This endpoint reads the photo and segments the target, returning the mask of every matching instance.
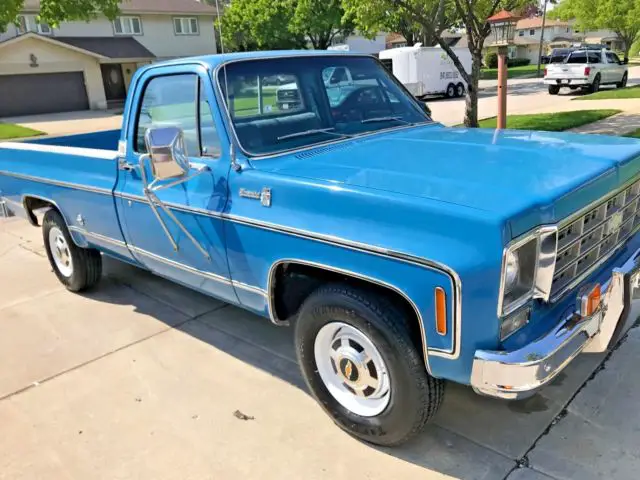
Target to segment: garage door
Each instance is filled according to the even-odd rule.
[[[89,105],[82,72],[66,72],[60,73],[17,75],[0,75],[0,117],[4,117],[83,110],[89,109]]]

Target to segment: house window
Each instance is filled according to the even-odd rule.
[[[49,35],[53,32],[52,31],[49,25],[45,23],[37,23],[37,32],[43,35]]]
[[[195,17],[180,17],[178,18],[174,18],[174,33],[177,35],[195,35],[199,34],[198,23],[198,19]]]
[[[530,29],[529,31],[529,35],[531,36],[535,35],[535,29]]]
[[[524,30],[520,30],[519,32],[519,36],[522,37],[523,37],[525,33]]]
[[[28,17],[27,17],[23,15],[19,15],[17,19],[16,27],[19,34],[23,34],[28,32],[30,26]]]
[[[114,27],[114,30],[117,35],[142,35],[142,23],[140,17],[130,16],[122,16],[115,19],[113,23]]]

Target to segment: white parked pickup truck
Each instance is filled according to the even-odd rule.
[[[549,94],[556,95],[563,86],[574,90],[580,88],[592,92],[597,92],[601,85],[616,85],[619,89],[626,86],[628,75],[628,69],[625,61],[621,61],[614,52],[603,50],[575,50],[561,63],[550,64],[544,70],[544,83],[548,85]]]

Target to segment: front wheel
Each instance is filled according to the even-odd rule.
[[[85,290],[95,285],[100,280],[102,271],[102,261],[100,253],[96,250],[81,248],[75,245],[66,226],[64,219],[57,210],[48,210],[44,217],[42,230],[45,248],[47,255],[54,272],[60,281],[70,291],[77,292]]]
[[[428,374],[421,356],[412,342],[404,318],[392,304],[379,296],[345,285],[336,284],[318,288],[304,303],[298,315],[295,333],[297,357],[307,384],[315,399],[342,429],[367,442],[385,446],[400,445],[419,432],[437,411],[443,399],[444,383]]]
[[[548,89],[548,93],[551,95],[556,95],[559,93],[560,87],[556,85],[549,85]]]

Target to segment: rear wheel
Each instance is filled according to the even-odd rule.
[[[450,83],[447,87],[445,94],[445,97],[448,98],[454,98],[456,95],[456,86],[452,83]]]
[[[391,303],[379,296],[341,284],[333,284],[319,288],[306,299],[299,313],[295,331],[297,357],[309,389],[318,402],[340,427],[352,435],[369,442],[385,446],[400,445],[419,432],[438,410],[443,398],[444,384],[442,380],[435,379],[427,373],[423,360],[411,340],[404,318]]]
[[[460,82],[456,86],[456,96],[459,97],[463,97],[465,94],[465,88],[464,84]]]
[[[60,281],[68,290],[76,292],[85,290],[95,285],[100,280],[102,271],[102,261],[100,253],[93,249],[84,249],[76,246],[72,239],[61,214],[55,210],[49,210],[45,215],[43,221],[43,239],[47,255],[54,272]]]
[[[548,88],[548,93],[551,95],[556,95],[559,93],[560,87],[556,85],[549,85]]]
[[[622,78],[621,82],[620,82],[616,84],[617,88],[625,88],[627,84],[628,79],[628,75],[625,71],[625,73]]]
[[[599,91],[600,88],[601,78],[599,74],[594,78],[594,80],[590,87],[590,91],[591,93],[595,93]]]

